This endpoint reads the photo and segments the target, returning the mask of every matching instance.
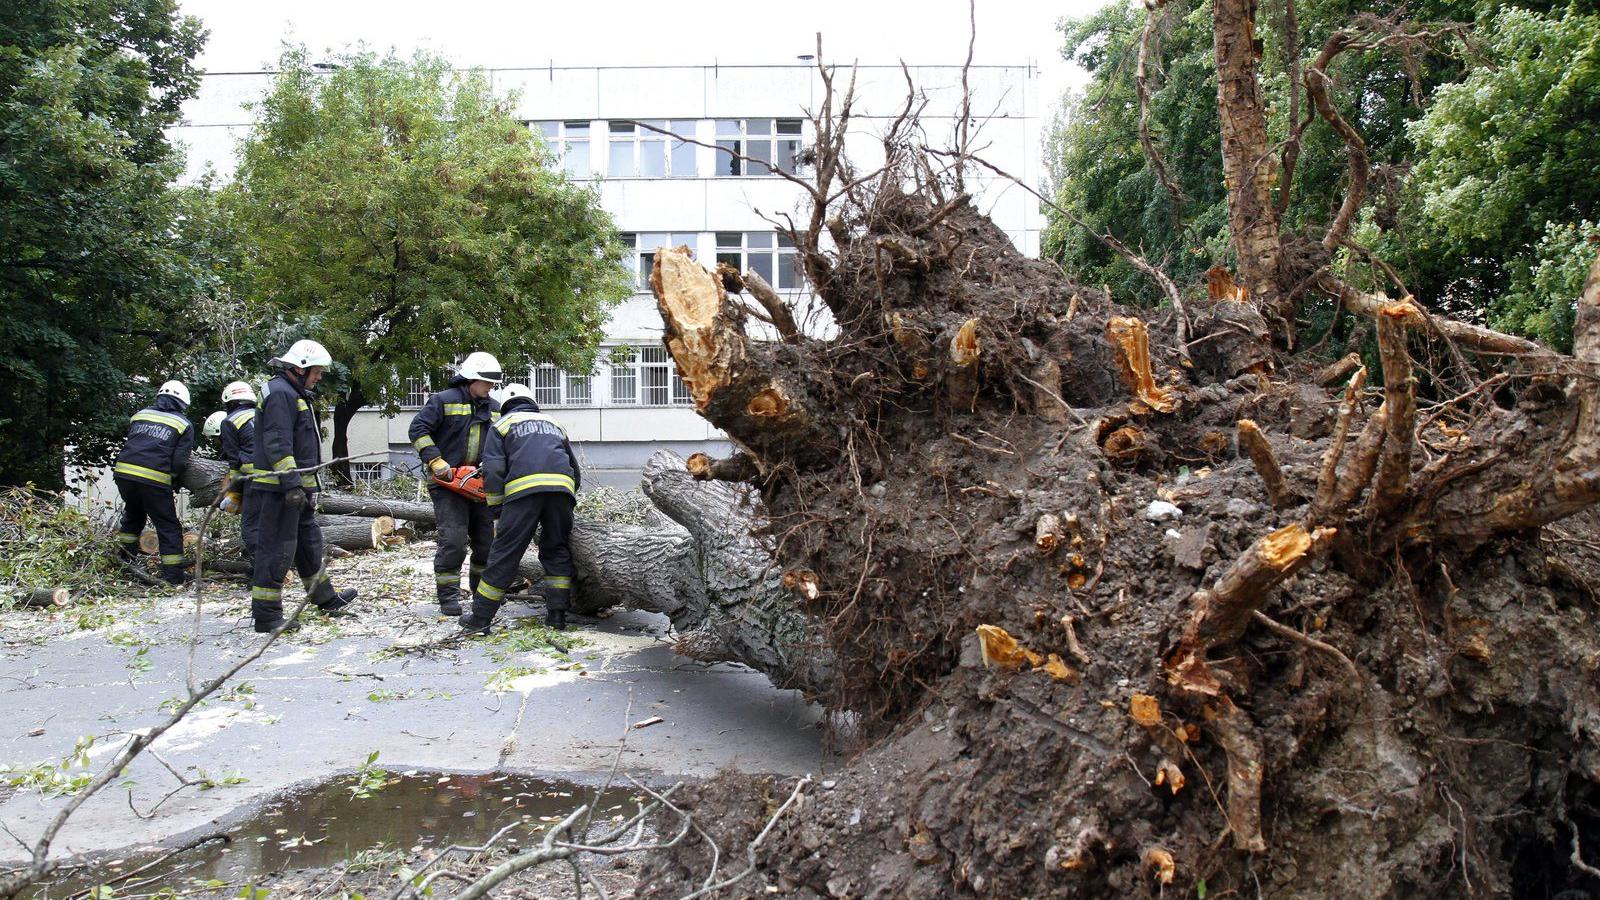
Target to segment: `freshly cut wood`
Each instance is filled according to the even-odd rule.
[[[1237,422],[1238,445],[1248,455],[1267,488],[1270,501],[1275,508],[1282,509],[1292,506],[1296,498],[1288,485],[1274,452],[1264,433],[1252,419],[1242,419]]]
[[[319,515],[317,521],[322,530],[324,542],[353,551],[376,549],[385,546],[384,538],[394,532],[394,520],[386,516],[371,518],[355,516],[341,516]]]
[[[10,597],[15,602],[23,607],[44,608],[57,608],[67,606],[71,600],[71,591],[63,586],[58,588],[18,588],[0,592]]]
[[[704,453],[697,453],[691,455],[686,462],[687,471],[698,480],[719,480],[733,482],[751,481],[761,474],[758,466],[748,454],[737,452],[726,458],[714,459]]]
[[[970,412],[975,404],[979,387],[979,362],[982,350],[978,335],[979,319],[967,319],[951,339],[948,350],[950,368],[946,376],[947,396],[952,407],[957,410]]]
[[[721,279],[694,260],[685,247],[657,249],[650,282],[664,323],[663,339],[694,399],[697,410],[718,422],[740,445],[754,449],[783,446],[810,450],[819,466],[829,461],[822,451],[824,430],[813,416],[804,384],[776,376],[755,357],[776,349],[753,346],[725,294]],[[793,345],[779,344],[779,348],[792,349]]]
[[[1172,412],[1176,407],[1175,399],[1170,392],[1155,381],[1149,348],[1148,328],[1145,322],[1135,317],[1116,316],[1109,319],[1107,325],[1107,338],[1115,349],[1124,382],[1140,403],[1156,412]]]

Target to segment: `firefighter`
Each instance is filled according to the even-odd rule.
[[[518,564],[537,530],[538,554],[544,573],[547,626],[564,631],[574,573],[569,541],[580,478],[579,465],[563,427],[539,410],[528,387],[513,383],[502,390],[500,414],[485,448],[482,468],[487,501],[498,519],[487,566],[474,591],[471,611],[458,620],[460,628],[467,633],[486,633],[510,585],[517,577]]]
[[[186,581],[183,551],[183,531],[176,509],[177,477],[187,466],[194,441],[194,429],[185,415],[190,399],[187,387],[179,381],[171,380],[161,385],[153,405],[132,415],[127,437],[113,467],[114,479],[125,508],[118,539],[121,558],[133,565],[137,558],[139,537],[147,521],[153,522],[159,542],[161,579],[174,586]]]
[[[223,419],[220,425],[220,440],[223,458],[231,465],[225,480],[225,491],[221,505],[224,511],[239,514],[243,555],[248,560],[253,560],[259,532],[259,504],[255,502],[252,485],[245,477],[256,472],[254,457],[255,439],[256,395],[252,387],[244,381],[233,381],[223,389],[221,397],[224,406]]]
[[[489,396],[492,389],[502,381],[502,369],[494,356],[485,352],[469,353],[446,389],[434,394],[414,417],[407,434],[434,482],[428,487],[436,515],[438,537],[433,567],[437,601],[443,616],[460,616],[462,609],[460,598],[461,568],[470,548],[469,584],[475,589],[486,564],[495,528],[487,505],[439,484],[453,480],[457,470],[477,467],[499,404]]]
[[[319,471],[312,468],[321,465],[321,440],[312,403],[312,391],[332,361],[327,349],[313,340],[299,340],[270,364],[280,370],[264,388],[254,421],[254,475],[250,500],[259,506],[252,588],[252,614],[256,633],[298,630],[298,623],[285,623],[281,598],[283,582],[292,563],[302,578],[309,601],[329,616],[348,616],[356,590],[334,591],[325,568],[323,537],[315,518],[314,494],[320,489]]]

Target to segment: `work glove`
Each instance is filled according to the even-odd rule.
[[[306,507],[308,497],[306,491],[300,488],[295,488],[286,493],[285,498],[285,502],[288,507],[297,511],[301,511]]]
[[[446,481],[450,479],[452,472],[451,467],[440,457],[436,457],[428,462],[428,469],[431,475],[436,479]]]
[[[236,492],[231,492],[224,495],[220,507],[224,512],[237,514],[241,508],[241,495]]]

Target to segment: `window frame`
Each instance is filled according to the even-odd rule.
[[[799,176],[805,171],[798,159],[805,146],[805,119],[791,117],[715,119],[713,141],[716,146],[712,177],[781,177],[780,172]],[[752,144],[765,144],[766,159],[764,163],[753,150]],[[781,165],[780,144],[788,151],[789,167]],[[757,160],[765,171],[749,171],[755,166],[739,156]],[[725,148],[724,143],[738,143],[738,149]],[[758,129],[752,133],[750,123],[758,123]]]
[[[715,258],[718,263],[726,262],[737,267],[740,274],[750,270],[750,259],[753,254],[770,257],[771,276],[768,280],[772,287],[781,293],[798,294],[808,290],[797,247],[783,232],[714,232]],[[751,247],[751,235],[773,235],[772,245],[768,247]],[[739,234],[739,246],[723,241],[726,236]],[[787,270],[794,276],[794,283],[785,285],[782,273]]]
[[[616,119],[607,121],[606,178],[641,178],[654,179],[698,177],[698,161],[695,154],[690,153],[687,158],[690,171],[680,172],[675,162],[677,151],[684,147],[697,149],[696,145],[672,138],[663,131],[694,136],[698,128],[698,120],[644,119]],[[661,174],[649,174],[642,171],[647,145],[659,146],[661,157]],[[631,164],[626,167],[628,171],[613,171],[614,149],[630,145]],[[663,130],[656,131],[646,125]]]
[[[587,120],[526,120],[527,127],[538,132],[556,155],[557,167],[574,180],[588,180],[594,178],[594,147],[596,142],[591,121]],[[568,167],[568,150],[573,144],[584,144],[587,161],[587,170],[579,174]],[[569,135],[568,128],[582,128],[582,135]],[[545,125],[555,125],[555,134],[546,133]]]
[[[674,247],[685,244],[698,253],[699,232],[620,232],[620,239],[624,246],[628,248],[633,260],[631,270],[634,276],[634,289],[636,293],[645,293],[651,290],[649,283],[650,272],[653,265],[653,253],[660,247]],[[647,249],[643,248],[644,238],[651,235],[666,237],[666,242],[654,244]],[[647,253],[652,257],[648,263],[644,260]]]

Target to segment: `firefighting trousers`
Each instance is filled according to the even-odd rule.
[[[116,478],[115,482],[124,505],[123,519],[117,537],[120,553],[127,559],[137,558],[139,538],[147,522],[153,523],[158,539],[161,568],[164,577],[170,580],[181,576],[185,560],[183,553],[183,529],[176,510],[175,493],[170,487],[146,483],[130,479]]]
[[[241,495],[240,523],[242,546],[245,559],[253,561],[256,546],[259,541],[260,524],[260,494],[248,485]]]
[[[314,496],[298,511],[285,502],[285,494],[275,491],[260,490],[252,492],[252,499],[259,508],[258,533],[252,576],[252,614],[256,624],[273,624],[283,619],[282,588],[291,563],[301,576],[309,601],[317,606],[327,606],[334,600],[334,592],[324,565],[324,545],[320,526],[316,523]]]
[[[547,611],[560,611],[568,608],[575,571],[569,545],[573,522],[575,499],[569,494],[558,492],[540,492],[512,499],[502,507],[487,566],[474,592],[472,606],[472,618],[481,623],[491,622],[502,604],[505,593],[517,576],[518,564],[537,531],[538,558],[544,571],[543,590]]]
[[[437,598],[440,604],[459,600],[461,569],[470,545],[471,559],[468,584],[475,590],[490,556],[490,548],[494,538],[494,522],[492,512],[486,504],[474,501],[453,491],[440,487],[429,487],[437,522],[437,545],[433,566]]]

